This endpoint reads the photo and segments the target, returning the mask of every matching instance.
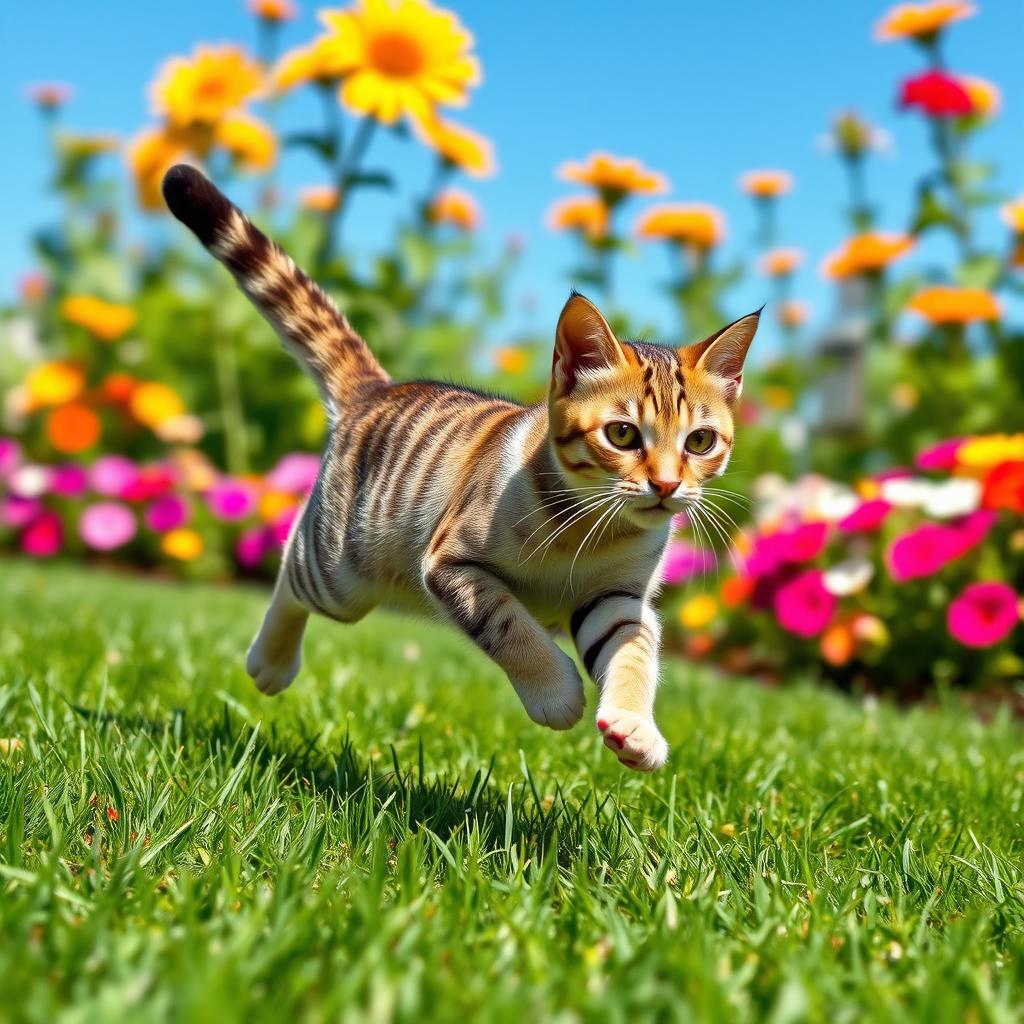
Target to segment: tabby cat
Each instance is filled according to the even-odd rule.
[[[393,381],[323,291],[194,168],[179,165],[167,172],[162,189],[169,208],[233,274],[241,288],[314,377],[330,414],[330,431],[316,484],[290,534],[268,612],[247,656],[247,670],[261,691],[271,695],[288,687],[299,671],[303,631],[310,612],[353,623],[380,604],[441,616],[460,629],[505,671],[531,719],[554,729],[568,729],[581,718],[586,701],[576,663],[551,639],[554,629],[567,627],[583,665],[601,692],[595,721],[605,744],[631,769],[652,770],[663,764],[669,751],[652,715],[658,676],[659,622],[653,606],[674,514],[701,512],[702,483],[724,471],[733,447],[733,407],[741,391],[743,361],[758,324],[759,312],[743,317],[698,344],[678,349],[618,340],[597,307],[573,292],[557,321],[548,401],[530,408],[451,384]]]

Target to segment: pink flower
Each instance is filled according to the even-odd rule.
[[[119,495],[123,500],[139,502],[150,500],[164,494],[174,486],[174,474],[170,468],[163,466],[147,466],[138,470],[134,478],[124,488]]]
[[[17,441],[10,438],[0,438],[0,479],[4,478],[20,464],[21,456],[21,448]]]
[[[880,528],[891,509],[890,503],[880,499],[874,499],[862,503],[837,524],[840,531],[850,533],[872,532]]]
[[[13,494],[5,497],[0,508],[0,522],[7,526],[18,528],[25,526],[38,516],[42,510],[42,503],[37,498],[25,498]]]
[[[260,564],[266,555],[273,547],[275,540],[270,530],[261,526],[256,526],[243,531],[237,540],[235,550],[237,559],[241,565],[247,568],[254,568]]]
[[[68,464],[54,468],[50,485],[52,493],[61,497],[70,498],[77,497],[83,494],[88,487],[89,477],[85,468],[74,464]]]
[[[269,529],[274,542],[279,546],[283,546],[287,541],[291,531],[292,526],[300,511],[300,507],[296,506],[285,511],[270,525]]]
[[[98,459],[90,469],[90,480],[92,488],[98,494],[109,497],[120,497],[137,479],[139,472],[138,468],[131,460],[119,455],[109,455]]]
[[[831,622],[837,606],[837,600],[824,586],[822,573],[817,570],[807,570],[785,583],[775,592],[773,604],[777,620],[783,629],[805,639],[821,633]]]
[[[176,495],[164,495],[151,502],[144,511],[144,520],[148,528],[155,532],[165,532],[179,527],[185,524],[189,517],[189,507],[184,499]]]
[[[785,560],[789,562],[801,563],[813,560],[822,552],[826,544],[828,535],[828,525],[823,522],[814,522],[799,525],[784,534],[785,550]]]
[[[91,547],[103,551],[113,550],[126,544],[134,538],[137,528],[135,517],[131,510],[125,505],[113,502],[103,502],[92,505],[85,509],[79,524],[79,533],[84,542]]]
[[[256,506],[256,498],[252,487],[241,481],[224,476],[208,491],[206,498],[212,512],[219,520],[232,521],[244,518],[253,512]]]
[[[930,576],[960,556],[965,551],[964,538],[955,527],[926,523],[896,538],[887,553],[887,560],[891,576],[898,582]]]
[[[918,468],[924,470],[952,470],[957,465],[957,454],[963,443],[963,439],[957,438],[943,441],[919,453],[914,461]]]
[[[45,510],[27,526],[20,538],[20,544],[22,551],[33,557],[41,558],[50,557],[57,553],[61,546],[63,535],[62,523],[58,515],[51,511]]]
[[[974,109],[969,93],[957,79],[940,71],[933,70],[905,80],[902,84],[900,96],[900,105],[905,108],[915,106],[931,117],[939,118],[970,115]]]
[[[292,453],[283,457],[266,476],[266,484],[271,489],[299,495],[303,495],[312,489],[317,477],[320,461],[318,456],[306,453]]]
[[[679,541],[672,541],[669,547],[662,574],[663,583],[674,585],[694,577],[715,569],[717,562],[714,552]]]
[[[993,510],[985,509],[979,509],[958,520],[954,526],[960,535],[963,546],[964,553],[983,541],[998,518],[998,513]]]
[[[947,624],[950,634],[963,645],[976,648],[989,647],[1005,639],[1013,630],[1020,618],[1017,594],[1009,585],[999,582],[981,582],[968,585],[957,598],[952,601],[947,610]]]

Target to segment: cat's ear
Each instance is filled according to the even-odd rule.
[[[762,308],[733,322],[702,341],[681,351],[695,368],[721,380],[726,402],[734,402],[742,391],[742,377],[744,361],[757,329]]]
[[[573,292],[563,309],[557,324],[552,372],[552,391],[563,396],[571,392],[581,372],[590,369],[615,368],[627,365],[626,355],[607,322],[596,306],[579,293]]]

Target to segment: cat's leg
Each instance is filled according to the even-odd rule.
[[[654,703],[658,677],[658,655],[660,640],[660,626],[654,610],[640,597],[621,591],[610,591],[589,601],[574,612],[571,625],[574,640],[583,663],[601,692],[596,722],[606,744],[622,763],[639,770],[649,771],[660,767],[667,758],[668,746],[654,722]]]
[[[281,692],[291,684],[300,669],[302,641],[309,612],[296,597],[289,583],[286,554],[277,579],[269,607],[260,629],[247,652],[246,669],[259,691],[269,695]]]
[[[503,582],[482,563],[443,556],[428,557],[424,570],[424,582],[428,591],[447,616],[505,671],[531,719],[554,729],[568,729],[581,718],[585,703],[581,679],[574,663],[554,642],[545,630]]]

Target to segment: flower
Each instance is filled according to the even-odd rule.
[[[1000,207],[1000,213],[1002,218],[1015,234],[1024,235],[1024,194],[1015,199],[1004,204]]]
[[[85,543],[96,550],[107,551],[121,547],[131,541],[136,534],[136,520],[131,510],[125,505],[114,502],[101,502],[87,507],[83,513],[79,523],[79,534]]]
[[[919,41],[930,41],[950,23],[973,15],[977,11],[973,5],[962,0],[926,0],[926,2],[898,4],[889,10],[875,26],[875,39],[883,43],[899,39],[913,39]]]
[[[285,491],[271,489],[264,492],[259,499],[258,508],[259,516],[265,523],[276,524],[283,518],[296,510],[299,504],[295,496]]]
[[[238,538],[235,549],[236,558],[243,567],[254,568],[260,564],[264,558],[273,548],[274,539],[268,530],[263,525],[247,528]]]
[[[255,117],[246,113],[234,113],[225,117],[217,124],[214,137],[216,142],[225,148],[238,163],[248,170],[265,170],[274,164],[276,157],[276,138],[269,126]]]
[[[805,323],[809,317],[810,311],[807,303],[799,300],[785,300],[776,310],[778,322],[784,327],[791,328],[798,327]]]
[[[915,459],[916,466],[923,470],[952,470],[957,464],[957,454],[963,443],[963,439],[957,438],[941,442],[918,453]]]
[[[679,610],[679,620],[684,628],[692,630],[701,630],[714,620],[718,610],[718,602],[712,597],[708,595],[698,595],[685,602]]]
[[[188,520],[189,510],[187,502],[178,495],[167,494],[153,500],[146,508],[143,515],[146,526],[154,532],[161,533],[181,527]]]
[[[249,0],[248,7],[249,12],[264,21],[276,23],[294,19],[297,14],[297,10],[291,0]]]
[[[601,193],[606,202],[613,202],[630,193],[659,194],[668,191],[668,182],[664,175],[647,169],[639,160],[619,157],[604,152],[597,152],[589,155],[584,162],[565,162],[558,169],[558,177],[564,180],[593,187]]]
[[[54,410],[47,419],[46,428],[48,439],[55,449],[65,454],[75,454],[91,448],[98,442],[101,432],[101,424],[98,416],[88,407],[75,403],[70,403]]]
[[[528,352],[520,348],[512,347],[502,347],[495,350],[494,355],[494,362],[501,371],[511,374],[520,373],[528,367],[530,361]]]
[[[193,561],[202,554],[204,546],[202,538],[196,531],[185,528],[178,528],[168,531],[163,535],[160,545],[162,552],[169,557],[182,561]]]
[[[227,521],[239,520],[251,514],[256,506],[256,496],[251,485],[240,480],[224,477],[207,493],[206,499],[211,511],[216,518]]]
[[[340,98],[353,112],[369,115],[386,124],[395,124],[404,115],[428,118],[436,105],[465,106],[468,89],[481,81],[479,62],[470,53],[474,40],[454,13],[434,7],[425,0],[363,0],[347,11],[322,11],[320,16],[328,31],[325,51],[330,53],[331,67],[343,76]]]
[[[487,138],[463,125],[434,116],[413,118],[413,127],[422,142],[432,148],[443,161],[473,177],[482,178],[493,176],[497,168],[492,144]]]
[[[547,224],[553,230],[566,230],[577,231],[594,241],[605,237],[608,231],[609,215],[608,209],[602,200],[596,197],[581,196],[567,198],[556,202],[548,209]]]
[[[998,319],[1001,311],[997,299],[985,289],[953,286],[934,286],[920,291],[911,298],[906,308],[917,313],[934,324],[965,324],[978,321],[988,321]]]
[[[63,527],[59,516],[54,512],[47,510],[42,512],[24,529],[19,541],[22,551],[33,557],[51,557],[59,551],[63,540]]]
[[[995,84],[985,79],[974,76],[959,76],[959,82],[968,94],[972,107],[971,114],[977,117],[986,118],[994,116],[999,110],[1001,106],[1001,92]]]
[[[755,170],[744,173],[740,178],[740,186],[743,191],[756,198],[763,199],[775,198],[789,192],[792,187],[792,177],[789,173],[779,170]]]
[[[823,586],[832,594],[839,597],[851,595],[863,591],[874,576],[874,565],[870,560],[862,555],[854,555],[835,564],[823,572]]]
[[[301,189],[299,193],[299,204],[303,209],[318,212],[331,212],[338,208],[340,197],[339,191],[335,187],[327,185],[308,186]]]
[[[98,494],[109,497],[119,497],[128,491],[139,477],[140,472],[136,464],[126,457],[118,455],[110,455],[99,458],[90,468],[90,483],[93,490]]]
[[[1008,509],[1018,513],[1024,513],[1024,461],[1006,461],[995,466],[985,479],[981,504],[987,509]]]
[[[135,180],[137,201],[143,210],[165,210],[161,189],[163,177],[168,169],[182,158],[188,150],[188,141],[181,132],[162,127],[147,129],[139,133],[129,145],[127,151],[127,160]]]
[[[63,497],[71,498],[80,496],[88,489],[89,477],[88,471],[83,467],[72,463],[54,467],[51,475],[50,486],[51,493]]]
[[[729,608],[739,607],[749,599],[753,592],[755,581],[750,575],[738,575],[726,579],[721,585],[720,594],[723,605]]]
[[[465,232],[471,232],[479,226],[481,218],[479,208],[473,197],[461,189],[449,188],[439,193],[428,208],[428,219],[435,224],[450,224]]]
[[[54,361],[40,364],[31,370],[26,378],[25,384],[28,397],[33,407],[56,405],[60,405],[73,400],[81,394],[85,386],[85,376],[81,368],[74,363],[63,361]]]
[[[902,84],[899,101],[903,108],[917,107],[928,116],[935,118],[956,117],[970,115],[974,109],[970,95],[962,82],[957,78],[941,71],[931,70],[915,77],[906,79]]]
[[[955,527],[931,523],[925,523],[895,538],[887,553],[887,561],[890,574],[897,583],[932,575],[962,555],[981,538],[974,539]]]
[[[18,283],[18,294],[25,303],[37,303],[49,294],[51,284],[50,279],[40,271],[30,271],[20,276]]]
[[[683,541],[673,540],[669,545],[662,571],[662,581],[668,585],[675,585],[698,575],[704,575],[716,568],[717,560],[713,551],[693,546]]]
[[[183,414],[185,410],[181,399],[170,387],[158,382],[141,382],[133,392],[130,401],[130,409],[133,416],[141,423],[153,429],[165,421]]]
[[[81,326],[98,338],[105,341],[115,341],[136,325],[137,315],[133,307],[108,302],[92,296],[82,295],[72,295],[62,301],[60,308],[61,315],[69,322]]]
[[[73,90],[71,86],[61,82],[45,82],[32,84],[26,88],[26,94],[28,98],[43,110],[51,111],[67,103],[73,95]]]
[[[17,529],[27,525],[43,512],[43,505],[36,497],[25,497],[14,494],[4,496],[0,505],[0,521],[3,525]]]
[[[46,493],[50,486],[52,478],[52,473],[49,467],[36,464],[25,464],[19,466],[9,474],[7,482],[9,489],[14,495],[24,498],[36,498]]]
[[[151,96],[155,113],[166,117],[172,126],[215,125],[227,115],[239,108],[260,89],[262,78],[261,65],[235,45],[212,47],[199,44],[190,58],[172,58],[165,63],[158,78],[151,87]]]
[[[889,138],[887,134],[863,118],[854,111],[842,111],[833,118],[831,135],[826,138],[826,144],[837,149],[846,159],[857,159],[870,149],[883,150],[889,146]]]
[[[706,204],[692,203],[661,204],[649,209],[638,219],[635,228],[636,233],[641,239],[654,240],[663,240],[679,244],[689,245],[699,250],[707,250],[720,243],[725,235],[724,218],[718,210]]]
[[[1007,638],[1019,621],[1018,595],[1010,586],[1001,582],[980,582],[967,585],[959,596],[952,601],[947,610],[947,626],[951,635],[963,645],[974,648],[989,647]]]
[[[759,268],[762,274],[771,277],[784,276],[793,273],[802,262],[803,256],[801,250],[793,248],[778,248],[764,252],[759,259]]]
[[[202,439],[204,432],[203,422],[196,416],[188,414],[182,414],[164,419],[153,428],[156,436],[166,443],[171,444],[194,444]]]
[[[914,246],[915,242],[911,236],[899,233],[873,231],[852,236],[838,249],[829,254],[822,263],[822,272],[827,278],[839,279],[855,275],[880,271],[895,260],[907,254]]]
[[[0,437],[0,481],[4,478],[20,464],[22,456],[22,450],[20,445],[15,439]]]
[[[825,588],[822,573],[817,570],[806,570],[776,589],[772,602],[779,625],[787,631],[806,639],[821,633],[829,624],[833,617],[837,604],[836,598]]]
[[[334,48],[329,37],[320,37],[307,46],[299,47],[289,51],[280,58],[272,73],[273,84],[279,90],[284,91],[300,84],[315,83],[327,86],[341,78],[341,71],[334,58]]]
[[[851,622],[847,620],[841,620],[827,627],[822,635],[819,646],[823,658],[827,663],[836,667],[840,667],[852,660],[856,650],[855,638]]]
[[[974,469],[988,469],[1004,461],[1024,460],[1024,433],[1011,435],[1001,434],[982,436],[966,439],[957,452],[958,463],[965,468]]]
[[[266,476],[264,482],[268,488],[295,494],[304,495],[311,491],[316,481],[319,472],[320,460],[318,456],[304,453],[292,453],[282,457]]]

